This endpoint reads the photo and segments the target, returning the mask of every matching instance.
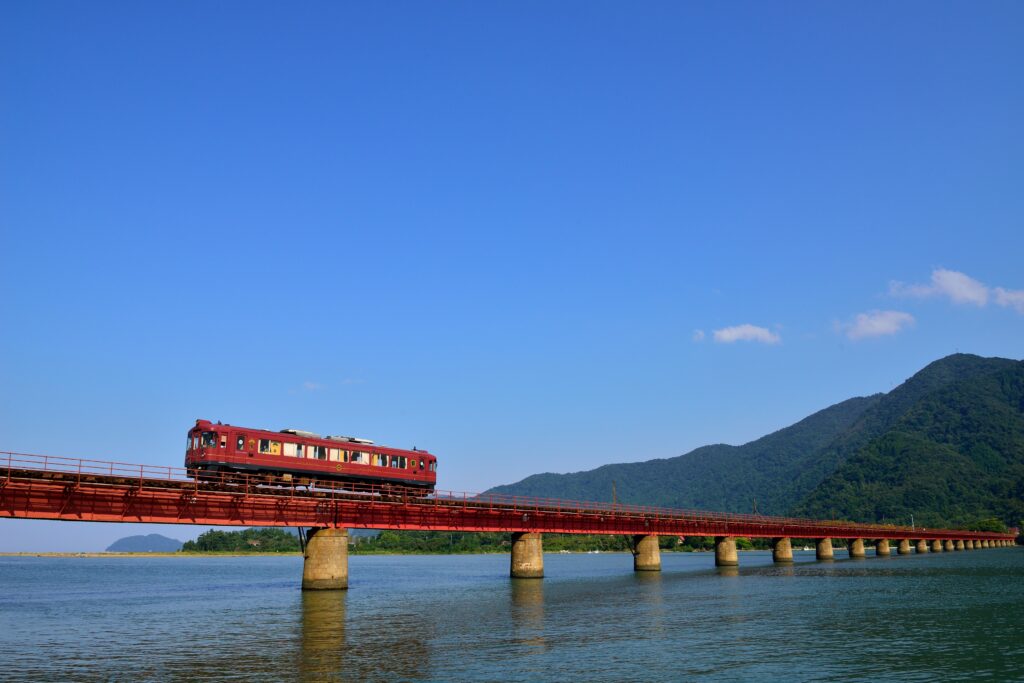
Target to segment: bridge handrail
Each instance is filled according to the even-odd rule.
[[[762,515],[591,501],[583,501],[491,493],[483,494],[437,490],[425,495],[422,490],[404,489],[382,484],[355,484],[318,481],[316,490],[331,494],[331,498],[348,497],[413,496],[407,503],[421,499],[427,504],[443,504],[477,508],[481,506],[514,511],[529,515],[530,511],[549,513],[553,510],[577,514],[679,521],[719,525],[725,535],[730,525],[761,525],[783,530],[797,538],[801,529],[829,529],[838,535],[848,530],[851,536],[875,530],[887,533],[906,531],[909,535],[925,529],[889,524],[856,523],[843,520],[816,520]],[[194,473],[184,468],[0,451],[0,471],[6,468],[6,478],[10,479],[13,470],[28,471],[91,478],[111,477],[158,482],[200,484]],[[283,492],[293,495],[304,486],[294,478],[256,476],[234,473],[220,473],[206,478],[203,483],[244,486],[244,494],[279,495]],[[969,532],[973,537],[1003,536],[997,533],[960,530],[944,530]],[[268,483],[279,488],[266,489]]]

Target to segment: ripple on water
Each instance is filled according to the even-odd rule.
[[[714,570],[710,554],[664,554],[661,574],[633,574],[629,555],[547,555],[544,580],[509,580],[507,556],[409,557],[351,557],[351,591],[306,594],[299,591],[300,557],[118,559],[0,558],[0,678],[51,680],[468,680],[491,681],[581,680],[592,681],[709,679],[714,680],[1024,680],[1024,548],[1000,552],[926,555],[819,563],[801,552],[792,566],[774,566],[767,553],[742,553],[740,569]]]

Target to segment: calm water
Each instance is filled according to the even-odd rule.
[[[348,593],[301,593],[301,557],[116,559],[0,558],[0,680],[288,680],[671,681],[697,678],[715,680],[1024,680],[1024,549],[1016,548],[826,563],[815,563],[812,553],[798,553],[794,567],[774,568],[767,553],[742,553],[740,571],[714,570],[710,554],[664,554],[661,575],[634,575],[629,555],[546,555],[545,580],[509,580],[507,556],[351,557]]]

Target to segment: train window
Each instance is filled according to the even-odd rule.
[[[308,446],[307,449],[310,458],[321,460],[327,460],[327,448],[323,446]]]
[[[220,448],[226,448],[227,444],[228,438],[226,434],[222,434],[220,437]]]
[[[399,456],[398,459],[398,463],[396,466],[403,469],[406,468],[407,464],[407,457],[403,456]]]
[[[243,451],[245,446],[245,435],[238,435],[236,438],[236,451]]]
[[[187,437],[186,450],[190,450],[192,447],[193,439],[190,435]]]
[[[294,457],[298,456],[301,457],[301,453],[297,453],[297,444],[284,442],[282,452],[284,456]]]
[[[330,462],[331,461],[335,461],[335,462],[339,461],[341,456],[340,453],[340,449],[330,448],[328,452]]]
[[[201,443],[203,447],[216,447],[216,432],[202,432]]]
[[[423,460],[420,460],[419,463],[419,468],[422,469],[423,469],[425,465]]]
[[[281,442],[274,441],[267,439],[261,439],[259,442],[259,452],[262,453],[274,455],[279,455],[281,452]]]

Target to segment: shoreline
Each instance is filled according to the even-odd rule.
[[[105,558],[152,558],[175,557],[179,558],[198,557],[288,557],[303,556],[301,551],[273,552],[244,552],[224,551],[184,552],[180,551],[170,552],[0,552],[0,558],[19,557],[100,559]],[[350,552],[349,556],[417,555],[430,556],[459,555],[486,555],[503,554],[499,552],[449,553],[409,552],[388,552]],[[564,551],[544,551],[549,554],[629,554],[629,551]],[[662,550],[662,553],[692,553],[696,554],[713,553],[713,550],[696,550],[684,551]],[[738,553],[753,552],[767,552],[763,549],[737,549]],[[808,552],[795,550],[793,552]]]

